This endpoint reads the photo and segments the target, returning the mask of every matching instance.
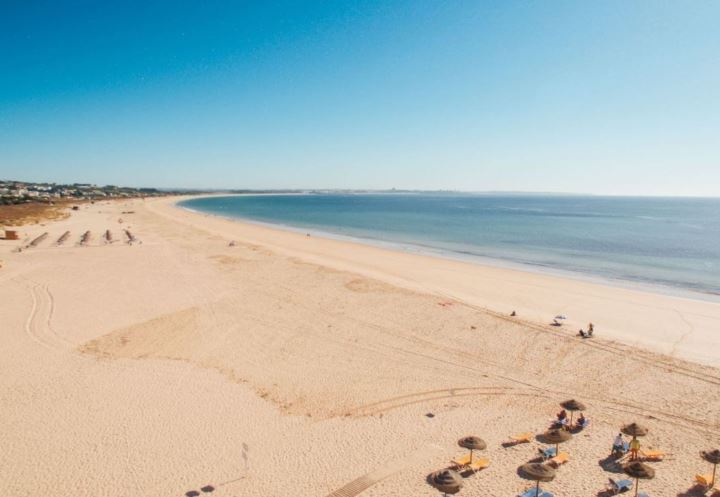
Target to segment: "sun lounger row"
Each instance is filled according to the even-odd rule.
[[[469,454],[452,460],[451,463],[453,468],[464,470],[470,470],[476,472],[487,468],[490,464],[490,460],[486,458],[482,458],[474,457],[471,463]]]

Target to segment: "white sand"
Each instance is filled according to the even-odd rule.
[[[21,242],[0,241],[0,320],[3,346],[0,350],[0,489],[8,496],[179,496],[212,484],[215,496],[324,496],[367,474],[352,487],[369,496],[438,495],[423,479],[463,451],[454,444],[461,435],[476,434],[487,440],[491,467],[466,481],[462,496],[510,496],[531,485],[516,476],[516,468],[536,455],[538,442],[507,449],[499,445],[511,432],[544,431],[559,402],[573,396],[590,405],[591,427],[564,446],[573,458],[545,488],[559,497],[597,494],[612,474],[599,466],[620,423],[638,420],[652,429],[645,443],[674,453],[674,458],[656,464],[657,478],[640,486],[654,496],[674,496],[690,488],[693,473],[709,469],[696,452],[720,444],[720,370],[681,359],[720,366],[720,305],[414,255],[228,221],[181,210],[165,199],[87,206],[63,221],[20,229],[31,238],[47,230],[49,237],[37,247],[12,253]],[[592,320],[600,337],[583,341],[571,335]],[[570,323],[558,330],[544,324],[557,313],[568,314]],[[128,226],[142,243],[123,244],[121,229]],[[93,231],[90,247],[75,246],[84,231]],[[67,229],[73,234],[63,247],[52,243]],[[117,241],[105,245],[100,235],[109,228]],[[513,308],[522,320],[506,317]]]

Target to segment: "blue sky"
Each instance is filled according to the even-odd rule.
[[[198,1],[93,2],[0,0],[0,178],[171,187],[288,188],[392,188],[580,192],[605,194],[720,195],[720,2],[568,1],[429,2],[425,1],[242,2]]]

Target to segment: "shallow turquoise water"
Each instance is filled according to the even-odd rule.
[[[185,207],[208,213],[375,241],[389,242],[411,250],[421,250],[466,258],[487,258],[539,268],[553,269],[623,281],[644,283],[664,287],[720,295],[720,199],[655,198],[469,194],[311,194],[213,197],[187,200],[181,204]]]

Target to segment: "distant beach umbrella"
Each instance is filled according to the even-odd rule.
[[[635,486],[635,497],[637,497],[638,493],[638,489],[639,479],[650,479],[654,478],[655,474],[655,470],[651,467],[638,461],[633,461],[624,466],[623,471],[629,476],[636,479]]]
[[[540,495],[539,483],[552,481],[556,475],[555,469],[545,464],[537,463],[528,463],[523,465],[519,468],[519,472],[522,477],[536,482],[536,495]]]
[[[626,425],[621,428],[621,432],[625,434],[634,438],[639,437],[646,436],[648,432],[648,428],[642,425],[635,423],[630,424]]]
[[[546,443],[552,444],[556,444],[556,456],[559,452],[559,444],[568,441],[572,439],[572,435],[568,432],[562,429],[550,429],[542,435],[542,437]]]
[[[581,402],[574,399],[571,399],[560,403],[560,405],[564,410],[570,411],[570,426],[572,426],[573,415],[575,411],[582,411],[586,410],[586,406]]]
[[[470,450],[470,463],[472,463],[473,450],[483,450],[487,447],[485,441],[480,438],[476,436],[468,436],[458,440],[458,444],[459,446]]]
[[[448,469],[434,472],[428,476],[428,481],[433,487],[447,495],[448,494],[454,494],[458,493],[464,484],[461,476],[455,471]]]
[[[713,464],[713,469],[711,482],[711,486],[715,484],[716,469],[718,464],[720,464],[720,449],[715,449],[710,451],[702,451],[700,454],[703,459]]]

